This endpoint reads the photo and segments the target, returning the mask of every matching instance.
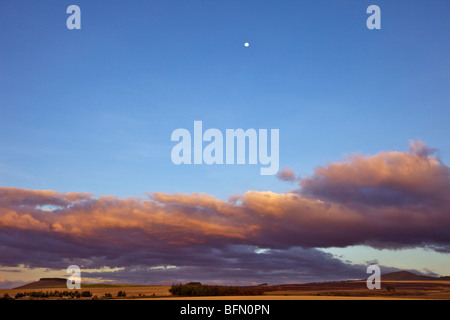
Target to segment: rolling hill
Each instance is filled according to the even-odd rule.
[[[422,275],[418,275],[411,272],[405,271],[397,271],[399,272],[394,272],[382,275],[381,278],[382,281],[429,281],[444,280],[448,280],[449,277],[441,277],[441,278],[429,276]]]
[[[450,276],[439,277],[435,277],[422,275],[418,275],[408,271],[399,271],[385,274],[381,276],[381,281],[436,281],[443,280],[450,281]],[[30,289],[53,288],[65,288],[67,279],[63,278],[42,278],[37,281],[15,288],[16,289]],[[126,285],[110,284],[89,284],[85,287],[120,287]],[[293,286],[295,287],[300,286],[313,285],[314,283],[306,284],[285,285],[280,285],[285,287]],[[265,290],[269,291],[274,288],[279,288],[280,286],[279,284],[274,286],[264,286]],[[352,281],[338,281],[344,286],[350,286]],[[321,284],[320,282],[315,284]]]
[[[51,288],[66,287],[67,281],[67,279],[63,278],[41,278],[40,280],[15,288],[16,289],[30,289],[47,288]]]

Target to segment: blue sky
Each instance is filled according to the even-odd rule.
[[[132,1],[78,1],[1,1],[0,6],[0,181],[2,186],[38,190],[56,190],[62,192],[87,192],[99,196],[140,197],[152,192],[181,193],[204,192],[221,199],[250,190],[284,192],[297,188],[295,184],[280,181],[274,176],[259,176],[259,165],[175,166],[169,154],[175,143],[170,141],[171,132],[179,127],[193,131],[193,120],[202,120],[204,128],[231,129],[280,129],[280,167],[288,166],[301,177],[312,175],[315,167],[342,160],[346,154],[358,153],[373,155],[383,150],[408,151],[408,140],[420,140],[438,150],[443,163],[450,164],[450,90],[450,22],[448,18],[450,4],[447,0],[424,1],[332,1],[328,0],[310,1]],[[382,12],[382,30],[368,30],[366,8],[372,4],[380,5]],[[82,30],[68,30],[66,8],[72,4],[81,6]]]
[[[170,133],[177,128],[193,129],[193,120],[203,120],[205,128],[280,129],[280,164],[302,175],[310,175],[316,166],[341,159],[343,154],[358,152],[373,154],[381,150],[407,150],[408,139],[421,139],[431,146],[439,149],[444,163],[449,157],[449,76],[447,2],[419,3],[381,1],[382,29],[371,31],[365,28],[367,1],[245,1],[135,1],[132,7],[120,1],[97,2],[77,1],[82,11],[82,29],[69,31],[65,26],[67,1],[33,3],[28,1],[1,3],[1,35],[3,45],[0,54],[1,143],[0,176],[4,185],[37,189],[80,190],[87,192],[125,196],[154,191],[181,192],[203,191],[223,197],[252,188],[285,191],[286,187],[275,181],[274,177],[259,177],[259,166],[174,166],[170,160]],[[196,182],[190,178],[200,176],[204,178]]]

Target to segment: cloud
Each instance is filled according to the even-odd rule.
[[[258,284],[269,281],[273,284],[307,282],[330,280],[353,279],[361,279],[366,277],[366,266],[347,264],[329,254],[316,249],[291,248],[286,250],[269,250],[264,253],[256,253],[256,247],[246,246],[226,246],[219,249],[194,252],[190,250],[184,254],[180,252],[178,265],[166,268],[162,266],[158,268],[141,265],[128,266],[123,269],[112,273],[96,272],[89,273],[89,277],[106,278],[122,283],[128,281],[135,284],[144,278],[148,284],[167,284],[179,282],[199,281],[207,283],[237,285],[250,284]]]
[[[6,279],[0,278],[0,289],[10,289],[18,287],[26,284],[25,282],[21,281],[10,281]]]
[[[356,203],[374,206],[386,206],[390,205],[403,208],[408,207],[423,206],[426,210],[431,207],[448,206],[450,186],[450,168],[442,163],[438,157],[433,156],[435,150],[428,148],[422,141],[410,142],[410,152],[381,152],[373,156],[353,155],[345,162],[334,163],[327,166],[317,168],[314,175],[301,181],[301,193],[319,199],[340,203]]]
[[[233,195],[227,202],[206,194],[176,194],[154,193],[145,198],[96,197],[85,193],[66,193],[0,187],[0,248],[1,264],[7,266],[23,265],[30,267],[64,268],[73,263],[85,268],[120,267],[130,270],[138,267],[147,268],[149,279],[157,279],[163,269],[156,267],[172,265],[178,268],[164,269],[164,279],[177,279],[185,273],[211,280],[230,279],[239,274],[241,279],[256,281],[265,277],[283,277],[287,281],[293,277],[313,278],[326,272],[320,269],[335,265],[337,275],[355,275],[362,268],[325,255],[315,248],[369,245],[378,248],[426,247],[445,252],[450,245],[450,170],[424,143],[411,143],[410,152],[381,152],[373,156],[353,155],[345,161],[317,168],[312,176],[301,180],[295,192],[283,193],[248,191],[241,195]]]
[[[278,178],[283,181],[285,181],[292,182],[296,180],[296,176],[294,171],[290,168],[288,167],[284,167],[282,170],[277,173],[277,178]]]

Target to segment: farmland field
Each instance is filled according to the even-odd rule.
[[[450,281],[394,281],[384,282],[381,290],[368,290],[365,285],[365,281],[342,281],[340,282],[332,282],[301,284],[266,286],[258,287],[264,289],[264,294],[255,296],[220,296],[198,297],[174,297],[170,294],[169,290],[172,286],[142,286],[136,285],[132,286],[124,285],[85,285],[78,291],[90,291],[92,295],[102,299],[107,293],[112,295],[113,299],[137,299],[142,300],[146,299],[195,300],[308,300],[341,300],[356,299],[360,300],[373,299],[450,299]],[[50,292],[56,290],[60,292],[67,290],[65,287],[58,286],[53,288],[34,288],[0,289],[0,297],[7,293],[13,298],[19,292],[46,291]],[[126,291],[126,297],[117,297],[119,291]],[[388,291],[386,287],[394,289]],[[67,296],[62,299],[70,299]],[[91,298],[80,298],[83,299],[93,299]]]

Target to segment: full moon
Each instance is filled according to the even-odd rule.
[[[249,47],[249,43],[247,41],[244,45],[245,47]]]

